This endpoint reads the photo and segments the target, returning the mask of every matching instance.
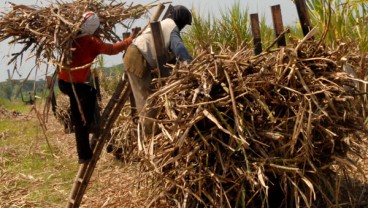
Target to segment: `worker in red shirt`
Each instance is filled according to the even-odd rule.
[[[90,71],[91,64],[97,56],[101,54],[114,55],[126,50],[128,46],[132,43],[132,39],[137,35],[133,31],[130,37],[122,41],[111,44],[103,42],[99,37],[95,35],[100,26],[99,16],[92,12],[87,12],[83,14],[83,21],[80,34],[74,41],[73,46],[72,58],[71,63],[60,68],[58,75],[58,82],[60,90],[65,94],[69,95],[72,121],[75,127],[76,145],[80,164],[89,162],[92,157],[93,153],[89,143],[89,129],[92,123],[96,100],[96,89],[95,89],[87,83],[87,78]]]

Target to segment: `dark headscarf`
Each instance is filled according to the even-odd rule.
[[[180,5],[177,5],[172,8],[167,17],[173,19],[177,26],[178,26],[179,30],[182,30],[185,26],[186,24],[191,25],[192,21],[192,16],[190,11],[185,7]]]

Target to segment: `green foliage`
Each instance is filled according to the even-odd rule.
[[[263,15],[260,21],[260,27],[262,43],[262,47],[263,49],[268,47],[274,40],[276,37],[275,38],[275,33],[273,29],[268,25],[267,25],[266,21],[266,17],[264,16]]]
[[[23,97],[24,102],[29,100],[28,95],[30,92],[32,95],[36,95],[40,97],[45,97],[46,81],[41,79],[37,81],[33,80],[28,80],[24,81],[20,80],[8,80],[4,82],[0,82],[0,98],[6,98],[9,100],[21,98]]]
[[[368,52],[368,27],[367,20],[368,14],[367,12],[368,6],[365,0],[322,0],[324,1],[316,0],[308,0],[307,3],[310,10],[312,25],[317,26],[326,33],[324,41],[331,46],[335,46],[342,42],[353,42],[358,44],[361,52]]]
[[[31,106],[29,105],[24,104],[23,102],[19,100],[15,100],[9,101],[8,99],[4,98],[0,98],[0,106],[2,106],[9,110],[14,110],[21,113],[27,113],[31,110]]]
[[[213,35],[211,35],[211,17],[209,14],[206,21],[199,13],[198,15],[195,9],[192,13],[193,19],[192,24],[189,30],[187,35],[183,36],[183,39],[189,51],[195,56],[197,52],[196,49],[201,48],[205,48],[209,47],[209,44],[215,42],[215,39]]]
[[[99,72],[100,84],[101,88],[102,88],[107,92],[110,94],[111,94],[114,92],[117,85],[123,74],[124,69],[124,65],[120,64],[121,65],[112,66],[114,67],[104,68]]]
[[[107,77],[112,76],[119,74],[123,74],[123,73],[125,69],[123,64],[118,64],[120,65],[116,65],[111,67],[103,67],[103,71],[100,72],[103,72]]]
[[[0,97],[4,97],[8,99],[9,100],[13,99],[12,98],[13,91],[13,87],[11,82],[7,81],[8,82],[4,82],[0,83]]]
[[[293,40],[295,39],[299,39],[299,40],[303,39],[304,35],[303,36],[303,32],[300,26],[298,25],[291,25],[287,27],[291,30],[290,31],[289,38],[290,36]]]
[[[242,48],[248,42],[252,39],[251,31],[246,25],[248,24],[249,20],[248,7],[244,10],[240,9],[240,5],[238,1],[232,7],[228,9],[224,12],[221,12],[221,20],[216,21],[217,27],[217,34],[219,42],[223,45],[228,45],[234,50]]]
[[[307,4],[309,8],[312,25],[318,27],[321,32],[315,37],[323,38],[324,43],[334,47],[343,42],[356,44],[360,52],[364,53],[368,51],[368,5],[365,0],[307,0]],[[211,14],[203,15],[194,9],[193,14],[193,23],[183,38],[185,43],[189,50],[194,56],[200,53],[201,49],[207,49],[211,48],[215,52],[224,48],[229,49],[233,51],[243,47],[253,47],[249,21],[247,8],[243,10],[240,8],[239,3],[235,3],[232,7],[221,13],[220,18],[214,18]],[[275,37],[274,29],[266,24],[264,15],[260,22],[261,35],[263,48],[267,47],[274,41]],[[290,33],[285,37],[289,37],[288,42],[303,39],[303,34],[300,25],[289,25]]]
[[[195,56],[203,49],[208,49],[210,48],[215,52],[226,48],[232,51],[235,51],[245,47],[251,48],[254,47],[252,42],[253,38],[250,25],[250,15],[247,8],[241,10],[239,2],[236,2],[232,7],[227,9],[221,13],[220,18],[215,18],[209,14],[207,16],[203,16],[195,10],[193,12],[193,21],[191,26],[183,38],[185,44],[190,52]],[[262,47],[265,48],[269,47],[272,42],[276,39],[274,30],[271,26],[267,25],[265,16],[261,16],[260,25],[262,43]],[[300,27],[296,26],[290,26],[291,34],[289,35],[293,38],[302,37],[302,32]]]
[[[195,55],[199,52],[196,49],[212,47],[212,50],[216,51],[220,50],[224,48],[228,48],[234,50],[241,48],[247,45],[250,41],[252,39],[251,32],[247,26],[249,20],[248,16],[248,11],[240,9],[239,3],[235,3],[233,7],[221,12],[221,18],[217,19],[212,17],[209,13],[206,18],[202,16],[195,10],[193,12],[193,21],[187,35],[183,37],[184,41],[190,52]]]

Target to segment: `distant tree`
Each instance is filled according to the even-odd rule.
[[[2,97],[3,96],[5,96],[10,102],[12,99],[13,89],[11,81],[6,81],[8,82],[4,82],[0,85],[1,87],[0,91],[1,90]]]

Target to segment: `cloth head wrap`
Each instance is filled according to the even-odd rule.
[[[79,36],[92,35],[93,35],[97,29],[98,29],[100,25],[100,21],[98,15],[91,11],[89,11],[83,14],[83,21],[84,21],[81,26],[81,35]]]

